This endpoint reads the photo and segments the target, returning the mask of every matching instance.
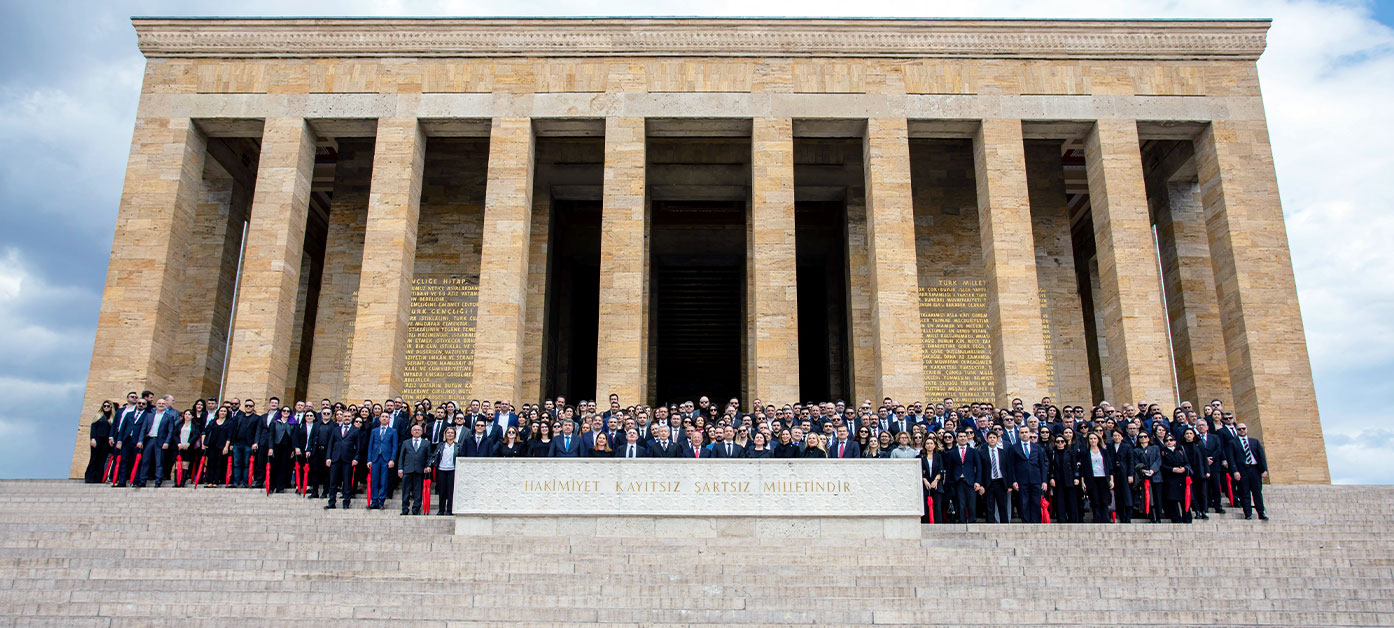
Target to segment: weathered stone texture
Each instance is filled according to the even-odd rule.
[[[1086,164],[1102,292],[1095,294],[1096,307],[1102,311],[1109,355],[1103,369],[1111,376],[1115,406],[1142,401],[1171,405],[1177,403],[1171,370],[1166,314],[1160,295],[1161,284],[1142,171],[1136,121],[1099,120],[1086,137]]]
[[[1265,441],[1272,479],[1281,483],[1326,483],[1330,481],[1317,404],[1266,125],[1213,122],[1195,140],[1196,155],[1222,325],[1233,391],[1235,416]]]
[[[648,361],[647,340],[648,314],[648,235],[646,189],[646,126],[643,118],[610,118],[606,120],[604,181],[601,233],[599,311],[597,361],[597,399],[605,399],[610,394],[618,394],[622,404],[647,402]]]
[[[918,311],[918,289],[915,249],[915,237],[907,124],[905,118],[872,118],[868,120],[865,144],[867,226],[872,293],[872,313],[876,370],[880,397],[889,396],[897,400],[914,400],[923,398],[924,381]]]
[[[405,363],[406,340],[416,248],[426,138],[415,118],[384,118],[378,122],[352,350],[349,373],[348,397],[352,399],[381,399],[400,394]]]
[[[1217,397],[1229,408],[1234,401],[1230,386],[1229,371],[1215,287],[1215,276],[1211,261],[1208,236],[1198,183],[1192,180],[1165,184],[1165,191],[1154,205],[1174,356],[1180,400],[1191,401],[1198,410]]]
[[[266,120],[247,234],[225,395],[257,399],[261,408],[265,399],[284,394],[296,296],[299,283],[311,179],[315,153],[315,139],[303,118],[274,118]]]
[[[520,404],[519,391],[523,358],[523,340],[527,287],[530,226],[532,210],[534,138],[530,118],[495,118],[491,129],[482,241],[489,244],[481,250],[480,281],[473,389],[476,397],[492,400],[506,400]]]
[[[752,201],[750,213],[748,244],[751,253],[748,265],[751,276],[748,310],[754,318],[754,337],[748,342],[748,349],[754,352],[751,395],[762,400],[785,401],[801,399],[799,395],[798,295],[796,277],[793,132],[791,119],[756,118],[753,125],[752,142]]]
[[[346,399],[349,355],[356,317],[358,294],[366,229],[374,146],[370,139],[339,140],[339,158],[336,164],[320,294],[316,315],[307,398],[311,400],[328,399]]]
[[[1025,154],[1031,210],[1036,266],[1048,360],[1050,365],[1048,393],[1057,404],[1064,403],[1084,405],[1091,401],[1090,375],[1080,294],[1071,235],[1070,211],[1067,202],[1061,157],[1061,147],[1059,141],[1027,141]],[[1039,400],[1023,399],[1028,405]]]
[[[520,396],[525,399],[536,400],[551,393],[542,390],[544,328],[546,308],[549,234],[551,219],[551,196],[548,190],[535,186],[530,227],[526,308],[524,328],[524,348]]]
[[[983,120],[973,142],[981,252],[988,297],[989,332],[992,339],[992,365],[999,406],[1008,406],[1012,397],[1038,398],[1047,386],[1046,361],[1025,158],[1021,124],[1020,120]]]
[[[870,276],[866,220],[866,205],[863,187],[849,188],[846,205],[847,217],[848,285],[848,302],[850,337],[850,365],[852,369],[852,398],[858,403],[869,400],[876,396],[876,382],[874,358],[874,338],[871,311],[872,290]]]
[[[124,395],[132,389],[171,390],[175,376],[171,361],[177,336],[178,307],[188,252],[187,243],[198,205],[206,152],[206,139],[190,119],[137,118],[122,192],[93,351],[70,472],[71,477],[81,477],[88,455],[87,427],[105,399],[124,403]]]

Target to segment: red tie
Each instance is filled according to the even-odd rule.
[[[846,456],[844,456],[845,448],[845,442],[840,444],[839,449],[839,456],[837,457],[842,458]]]
[[[698,447],[694,448],[694,458],[700,458],[700,455],[701,447]]]
[[[962,462],[966,462],[966,448],[960,448],[961,463]]]

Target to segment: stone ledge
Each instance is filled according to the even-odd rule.
[[[1029,59],[1258,59],[1265,47],[1269,20],[1024,20],[607,18],[389,19],[202,19],[134,18],[139,48],[146,57],[419,57],[616,56],[1006,58]]]
[[[548,537],[563,536],[689,538],[810,539],[836,538],[843,539],[881,538],[886,539],[919,539],[921,535],[919,516],[851,517],[706,516],[586,515],[492,516],[456,515],[455,534],[462,536],[492,536],[506,533],[532,537]]]

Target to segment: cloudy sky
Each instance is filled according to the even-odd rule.
[[[1333,480],[1344,483],[1394,483],[1394,410],[1387,404],[1394,391],[1394,146],[1394,125],[1388,122],[1394,89],[1394,1],[1271,1],[1177,0],[1130,4],[1104,0],[1038,0],[1007,2],[861,0],[854,4],[824,0],[711,1],[698,5],[650,0],[645,2],[295,2],[293,15],[534,15],[752,15],[842,16],[852,7],[869,17],[1268,17],[1274,20],[1259,66]],[[77,419],[94,410],[80,407],[143,69],[129,20],[130,15],[284,15],[285,2],[182,2],[0,2],[0,226],[0,477],[64,477]]]

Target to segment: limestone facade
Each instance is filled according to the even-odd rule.
[[[854,400],[970,400],[939,377],[946,367],[970,373],[981,401],[1054,397],[1055,403],[1207,401],[1217,395],[1268,442],[1278,482],[1328,482],[1319,422],[1255,66],[1264,46],[1266,21],[602,20],[295,20],[139,19],[134,21],[147,65],[85,398],[89,410],[132,389],[174,392],[181,408],[195,395],[264,399],[271,395],[357,399],[402,395],[412,334],[414,283],[436,275],[476,283],[478,299],[462,380],[469,398],[531,402],[552,394],[546,347],[562,322],[549,299],[556,250],[576,250],[554,226],[559,201],[599,203],[598,289],[573,303],[595,310],[594,388],[578,397],[653,403],[656,316],[649,235],[657,202],[746,203],[741,320],[741,389],[769,404],[801,400],[799,369],[831,358],[803,351],[796,230],[804,202],[840,202],[846,304],[838,305],[847,357],[835,367]],[[652,137],[749,137],[751,151],[743,163],[702,166],[749,174],[743,184],[651,186],[651,160]],[[850,178],[794,185],[799,137],[844,138],[863,148]],[[538,140],[603,136],[604,168],[551,164],[547,180],[533,179]],[[1192,164],[1150,200],[1144,149],[1158,139],[1193,146]],[[305,260],[306,223],[315,207],[328,208],[324,252]],[[250,142],[249,160],[224,155],[224,142]],[[290,358],[298,329],[309,366]],[[1068,168],[1071,154],[1084,157],[1082,180]],[[85,414],[73,469],[85,458]]]

